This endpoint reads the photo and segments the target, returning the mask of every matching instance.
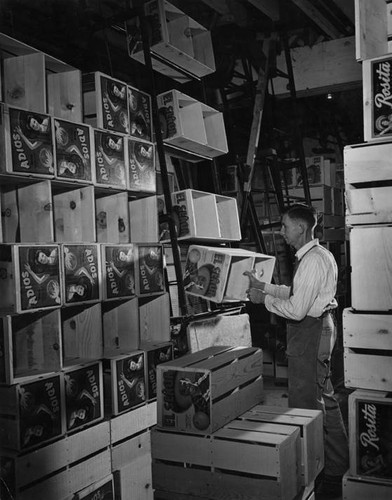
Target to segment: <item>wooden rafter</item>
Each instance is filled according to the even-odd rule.
[[[327,35],[333,39],[340,38],[342,35],[339,29],[334,26],[317,8],[314,3],[310,0],[290,0],[298,7]]]

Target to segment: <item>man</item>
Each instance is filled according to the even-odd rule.
[[[342,495],[342,477],[349,467],[347,436],[338,402],[335,398],[330,376],[330,364],[332,351],[336,338],[336,329],[332,313],[337,306],[335,297],[338,271],[334,256],[314,238],[314,230],[317,221],[315,209],[305,205],[297,204],[289,207],[283,214],[281,232],[287,243],[296,249],[296,262],[292,286],[268,284],[257,278],[254,272],[245,272],[251,281],[247,296],[254,303],[265,304],[267,310],[287,319],[287,342],[289,407],[313,409],[321,409],[324,414],[324,433],[325,455],[324,478],[320,488],[324,490],[325,498],[336,498]]]

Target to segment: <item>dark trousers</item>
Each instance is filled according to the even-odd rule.
[[[339,405],[334,395],[334,390],[330,378],[330,370],[331,356],[336,338],[336,328],[331,314],[327,313],[320,318],[305,317],[301,322],[288,322],[287,337],[289,407],[322,410],[324,417],[324,443],[325,455],[324,474],[334,476],[342,476],[347,470],[349,466],[349,452],[347,435]]]

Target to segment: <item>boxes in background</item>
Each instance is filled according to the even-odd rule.
[[[0,358],[0,383],[9,385],[19,382],[23,379],[58,371],[62,368],[62,347],[60,313],[60,308],[49,312],[39,312],[32,314],[25,314],[17,316],[7,316],[0,319],[0,343],[2,347],[1,351],[3,354]]]
[[[261,402],[263,390],[262,370],[263,366],[261,349],[250,347],[236,347],[215,346],[183,356],[175,360],[157,366],[158,388],[157,398],[158,406],[158,426],[163,429],[182,432],[201,434],[210,434],[223,426],[251,407]]]
[[[66,429],[69,432],[79,430],[96,423],[103,419],[104,413],[103,375],[102,366],[102,361],[95,361],[87,364],[64,368]]]
[[[348,399],[349,411],[349,437],[350,465],[349,474],[354,477],[361,477],[365,479],[378,480],[392,485],[391,470],[391,458],[390,451],[392,443],[392,399],[388,393],[380,391],[370,391],[356,390],[350,394]]]
[[[107,412],[114,416],[128,411],[146,402],[146,367],[145,352],[138,350],[128,354],[105,358],[104,360],[105,402]]]
[[[127,187],[127,176],[125,144],[125,136],[113,132],[94,129],[95,172],[96,184],[125,190]]]
[[[2,402],[0,412],[0,430],[2,447],[10,449],[20,451],[36,447],[59,437],[65,433],[63,381],[61,372],[51,376],[40,376],[33,380],[25,383],[15,384],[8,387],[0,387],[0,397]]]
[[[0,270],[2,278],[0,282],[0,310],[3,315],[35,311],[43,309],[50,309],[58,307],[62,304],[62,297],[60,275],[59,252],[59,246],[54,244],[43,245],[3,244],[0,247]]]
[[[54,134],[56,174],[56,178],[78,181],[86,183],[92,183],[95,179],[94,175],[95,171],[93,140],[93,134],[92,129],[89,125],[72,122],[57,118],[54,118]]]
[[[46,114],[33,112],[1,104],[0,109],[1,119],[0,132],[4,146],[1,151],[0,160],[0,171],[8,173],[12,173],[24,176],[53,177],[55,172],[54,159],[54,147],[52,129],[52,118]]]
[[[129,134],[128,97],[127,85],[123,82],[113,78],[100,72],[87,73],[82,75],[82,83],[84,122],[94,127],[106,130],[119,132],[125,134]]]

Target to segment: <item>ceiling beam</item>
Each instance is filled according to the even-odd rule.
[[[273,21],[276,22],[280,20],[279,11],[279,3],[275,0],[248,0],[249,3],[259,10]]]
[[[244,27],[248,26],[250,21],[247,9],[237,0],[202,0],[207,6],[214,10],[221,15],[224,19],[226,23],[234,23],[239,26]]]
[[[333,39],[340,38],[342,34],[339,29],[334,26],[317,8],[312,1],[308,0],[291,0],[294,4],[304,12],[324,33]]]

